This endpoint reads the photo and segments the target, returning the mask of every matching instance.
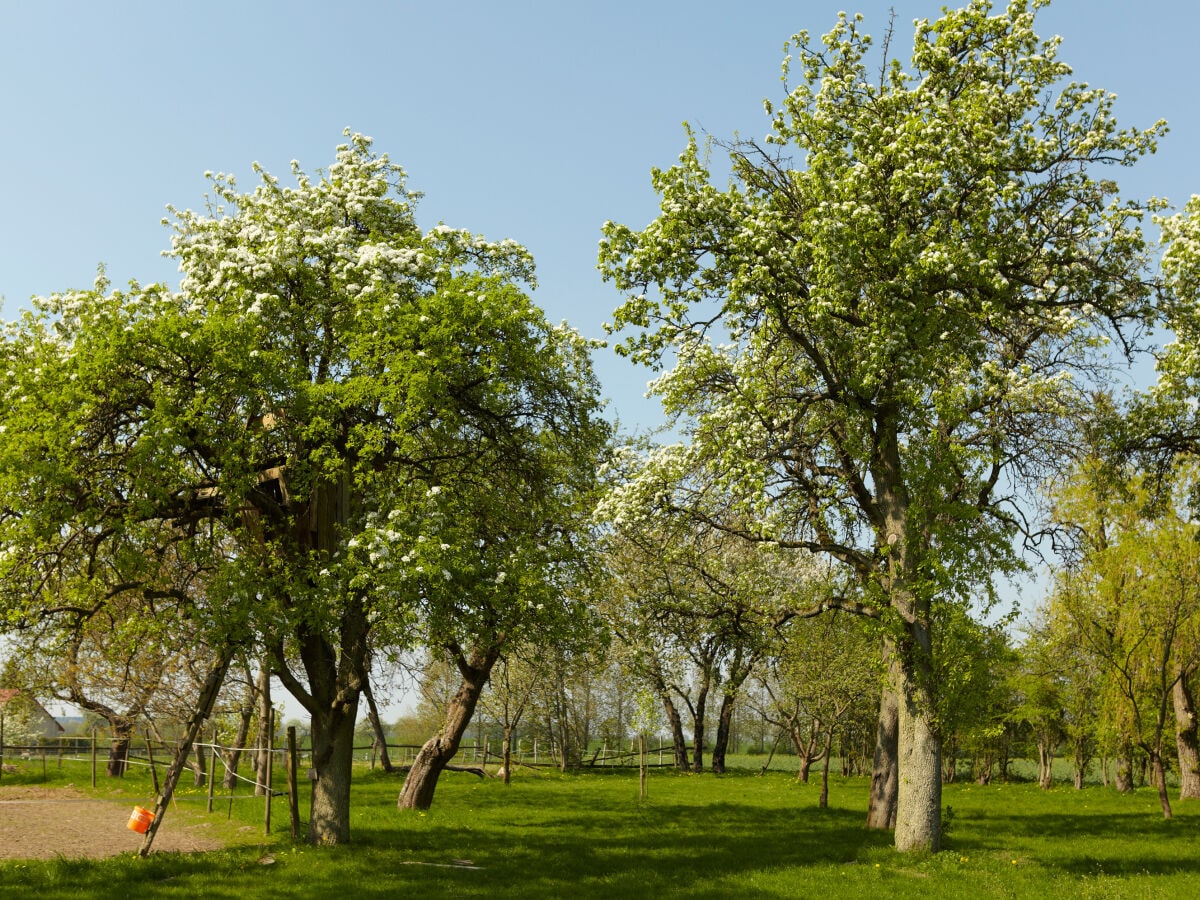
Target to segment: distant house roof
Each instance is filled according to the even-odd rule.
[[[36,698],[26,694],[26,698],[33,706],[35,711],[41,715],[44,724],[57,733],[64,733],[65,729],[57,719],[46,710]],[[19,689],[11,688],[0,688],[0,707],[6,706],[17,697],[24,693]]]

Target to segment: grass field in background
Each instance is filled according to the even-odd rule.
[[[355,775],[351,846],[314,849],[290,840],[286,801],[274,800],[272,835],[262,835],[262,801],[234,800],[232,820],[225,802],[207,815],[204,788],[182,787],[172,815],[210,819],[240,845],[211,854],[156,854],[146,861],[129,856],[98,860],[0,861],[0,897],[183,897],[232,898],[293,896],[378,897],[963,897],[1200,897],[1200,803],[1176,803],[1176,818],[1164,822],[1152,788],[1124,796],[1097,786],[1077,792],[1067,784],[1045,792],[1030,784],[947,785],[943,801],[950,811],[943,853],[899,855],[890,848],[891,836],[864,830],[867,780],[832,778],[829,810],[818,810],[819,780],[802,786],[788,773],[755,774],[750,768],[722,776],[652,772],[647,801],[639,802],[636,772],[616,771],[573,775],[525,770],[509,785],[460,773],[444,774],[431,811],[399,813],[394,806],[401,780],[362,768]],[[96,794],[151,805],[149,774],[140,770],[118,783],[101,777]],[[86,766],[50,763],[47,786],[71,784],[90,793]],[[0,784],[41,783],[40,765],[18,776],[6,774]]]

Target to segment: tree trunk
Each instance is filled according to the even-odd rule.
[[[883,830],[896,828],[896,808],[899,782],[898,775],[899,704],[896,689],[898,681],[897,662],[889,642],[885,642],[883,656],[889,667],[889,680],[881,692],[880,707],[866,827],[870,829]]]
[[[998,761],[998,767],[1002,783],[1008,784],[1009,780],[1009,768],[1011,760],[1010,745],[1006,742],[1001,749]]]
[[[957,774],[957,741],[953,736],[943,749],[944,777],[944,784],[954,784]]]
[[[736,695],[732,693],[726,692],[722,696],[722,701],[719,713],[717,733],[711,755],[711,770],[717,774],[724,774],[726,770],[726,755],[729,742]]]
[[[256,735],[255,770],[255,796],[264,796],[267,789],[265,785],[268,769],[267,730],[270,726],[271,714],[273,709],[270,682],[270,668],[264,660],[257,677],[256,684],[258,726]],[[314,725],[314,743],[315,741],[315,723]]]
[[[806,752],[800,755],[798,774],[797,779],[799,782],[807,784],[809,780],[811,765],[813,761],[812,755]]]
[[[1053,751],[1053,745],[1049,739],[1045,738],[1037,740],[1037,746],[1039,757],[1039,775],[1038,779],[1039,787],[1044,790],[1049,790],[1053,785],[1052,765],[1054,756]]]
[[[982,786],[990,785],[994,761],[990,753],[984,753],[974,764],[975,784]]]
[[[692,772],[701,773],[704,766],[705,724],[707,696],[709,688],[707,672],[702,680],[693,712],[693,747]]]
[[[1114,781],[1117,792],[1126,793],[1133,791],[1134,787],[1134,764],[1131,745],[1126,742],[1122,742],[1117,751]]]
[[[340,845],[349,842],[349,817],[354,738],[358,702],[356,694],[353,699],[323,709],[311,719],[312,735],[313,782],[308,840],[310,844],[324,846]]]
[[[941,801],[941,751],[939,738],[934,728],[932,700],[928,692],[913,674],[908,663],[900,666],[901,688],[899,711],[898,771],[900,775],[897,794],[895,847],[902,852],[916,850],[936,852],[940,849]],[[919,623],[911,626],[915,632],[922,627]]]
[[[554,708],[558,721],[559,743],[559,767],[563,773],[580,768],[582,764],[583,748],[580,743],[581,723],[577,721],[572,725],[572,707],[567,692],[565,672],[560,668],[556,677]]]
[[[336,628],[327,633],[301,616],[292,633],[308,684],[298,679],[289,667],[281,639],[272,645],[270,664],[262,669],[274,672],[311,715],[312,787],[308,840],[313,845],[328,846],[344,844],[350,840],[350,797],[355,725],[363,674],[370,669],[368,637],[370,629],[364,598],[359,593],[346,596]],[[349,465],[338,479],[316,484],[307,503],[293,505],[295,532],[286,534],[282,539],[297,544],[316,560],[329,560],[338,551],[339,527],[347,521],[351,499]],[[270,711],[269,679],[263,678],[259,686],[264,688],[261,708]]]
[[[118,722],[110,723],[112,735],[106,771],[108,777],[124,777],[128,764],[128,757],[133,734],[133,727],[131,723]]]
[[[646,761],[646,755],[645,738],[644,734],[639,734],[637,740],[639,764],[639,800],[643,802],[647,799],[647,794],[648,782],[647,778],[648,772]]]
[[[1090,738],[1085,734],[1077,734],[1073,742],[1074,784],[1075,790],[1082,790],[1089,767],[1094,755],[1094,746]]]
[[[238,728],[233,742],[233,746],[226,755],[225,760],[226,769],[223,781],[223,787],[227,790],[231,790],[236,786],[237,772],[243,747],[248,739],[254,712],[254,695],[255,689],[252,683],[247,686],[247,693],[240,710]]]
[[[686,742],[683,730],[681,717],[668,692],[665,688],[660,688],[660,698],[671,729],[673,744],[675,766],[678,771],[687,771],[689,767]]]
[[[379,751],[379,759],[381,767],[385,773],[391,773],[394,769],[388,753],[386,737],[370,683],[369,678],[364,677],[363,681],[364,687],[363,691],[368,705],[368,716],[375,737],[375,741]]]
[[[194,744],[192,749],[193,753],[190,758],[193,775],[193,787],[204,787],[207,782],[207,760],[203,745],[198,744]]]
[[[826,737],[822,774],[822,783],[818,806],[821,810],[828,807],[829,777],[833,735],[831,730]]]
[[[418,753],[405,780],[397,801],[398,809],[430,809],[438,779],[445,766],[456,754],[462,737],[469,726],[477,703],[499,654],[500,647],[494,646],[485,649],[475,648],[469,661],[459,655],[457,661],[462,677],[462,682],[448,706],[443,726],[439,734],[427,741]]]
[[[1153,775],[1160,801],[1160,805],[1165,819],[1171,819],[1173,815],[1167,788],[1165,768],[1161,752],[1151,752],[1150,759]]]
[[[1200,742],[1198,742],[1198,724],[1194,701],[1188,676],[1182,676],[1176,681],[1173,691],[1173,700],[1176,719],[1176,738],[1180,775],[1180,799],[1200,799]]]
[[[502,752],[502,767],[500,772],[503,783],[507,785],[511,782],[512,757],[511,748],[513,731],[513,727],[510,725],[504,727],[503,733]]]
[[[757,657],[741,647],[736,647],[729,664],[728,673],[723,685],[721,706],[719,711],[717,732],[711,756],[711,767],[714,773],[723,774],[726,770],[726,754],[732,738],[734,710],[737,698],[742,686],[757,662]]]

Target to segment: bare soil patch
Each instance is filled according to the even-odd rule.
[[[143,838],[126,827],[134,804],[131,800],[95,799],[70,788],[45,788],[33,786],[0,786],[0,858],[51,858],[56,856],[96,858],[136,852]],[[153,852],[188,852],[220,849],[224,844],[208,833],[211,829],[207,823],[192,824],[173,810],[169,810],[155,838]]]

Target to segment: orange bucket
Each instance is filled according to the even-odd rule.
[[[154,818],[154,814],[150,811],[140,806],[135,806],[128,821],[127,826],[129,829],[140,834],[145,834]]]

